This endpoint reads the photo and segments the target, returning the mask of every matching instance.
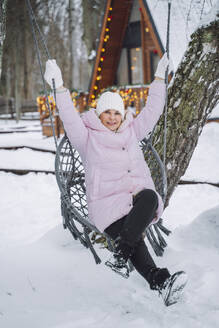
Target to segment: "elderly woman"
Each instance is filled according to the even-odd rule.
[[[68,137],[73,147],[77,149],[81,156],[85,170],[86,193],[89,213],[89,217],[100,231],[108,234],[115,242],[115,252],[105,264],[116,272],[127,278],[129,274],[129,267],[126,262],[130,260],[136,269],[148,283],[152,290],[158,290],[162,296],[166,305],[176,303],[186,282],[186,274],[182,270],[171,275],[167,268],[158,268],[153,260],[143,239],[142,234],[149,225],[158,221],[163,211],[163,202],[156,190],[149,170],[138,142],[152,131],[163,110],[165,101],[165,87],[164,78],[167,67],[171,65],[165,53],[159,63],[155,75],[155,79],[150,86],[149,93],[146,105],[135,119],[130,111],[125,111],[123,100],[118,93],[104,92],[98,100],[96,109],[93,108],[80,116],[74,108],[69,92],[63,85],[62,74],[55,60],[48,60],[46,66],[45,79],[51,87],[54,78],[56,88],[57,100],[57,106]]]

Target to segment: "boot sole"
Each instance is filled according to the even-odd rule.
[[[114,267],[111,262],[107,261],[106,263],[105,261],[105,265],[111,268],[111,270],[112,270],[124,278],[127,279],[129,278],[129,272],[125,273],[120,272],[120,271],[115,268]]]
[[[187,283],[188,279],[187,274],[183,271],[181,271],[176,273],[172,276],[168,286],[165,288],[167,288],[167,292],[166,293],[163,297],[165,305],[168,306],[175,304],[178,302],[182,294],[183,290]]]

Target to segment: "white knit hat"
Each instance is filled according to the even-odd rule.
[[[105,111],[108,110],[112,109],[113,110],[119,111],[122,116],[122,119],[124,119],[125,112],[123,100],[121,96],[117,93],[116,92],[112,92],[106,91],[108,92],[104,92],[100,97],[97,102],[96,112],[98,116]]]

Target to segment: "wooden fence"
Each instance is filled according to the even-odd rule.
[[[16,112],[15,103],[15,99],[13,98],[8,98],[0,96],[0,115],[8,115],[6,116],[13,119],[16,118]],[[37,105],[35,101],[33,100],[23,100],[21,104],[20,111],[21,115],[28,112],[37,112]]]

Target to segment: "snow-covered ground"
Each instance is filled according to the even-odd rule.
[[[102,265],[96,265],[92,256],[79,242],[73,240],[69,232],[62,229],[59,195],[59,191],[53,174],[30,174],[19,176],[10,173],[0,172],[1,189],[0,206],[1,210],[0,223],[0,327],[7,328],[19,327],[26,328],[111,328],[116,327],[123,328],[141,328],[145,327],[162,328],[216,328],[219,322],[218,287],[219,264],[218,260],[219,246],[219,188],[207,184],[181,185],[177,187],[164,214],[165,225],[173,231],[167,239],[168,245],[163,258],[155,258],[159,266],[167,266],[171,272],[182,268],[188,273],[189,279],[182,302],[166,309],[156,292],[150,291],[145,281],[134,271],[128,280],[120,278],[103,264],[108,255],[107,250],[96,248],[103,261]],[[189,167],[183,179],[186,180],[219,182],[218,160],[219,124],[211,123],[205,126]],[[17,168],[54,169],[54,155],[24,148],[12,151],[0,149],[0,168]],[[21,146],[32,146],[54,151],[54,138],[43,138],[40,132],[24,133],[2,134],[0,138],[0,147]]]

